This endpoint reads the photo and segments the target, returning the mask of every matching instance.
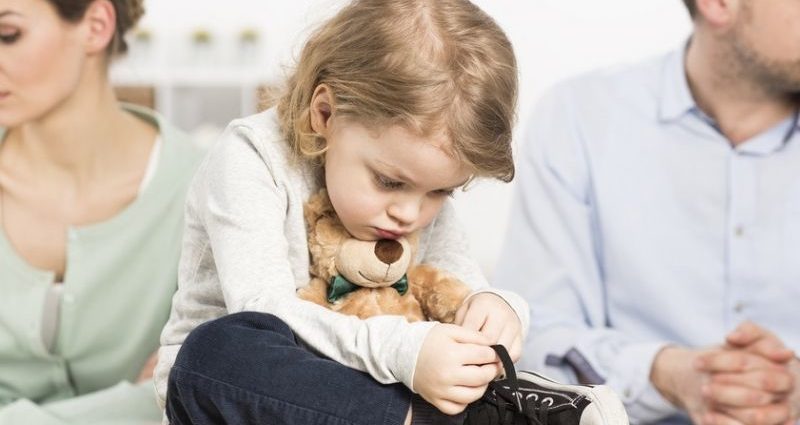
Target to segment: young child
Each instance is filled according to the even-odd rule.
[[[185,234],[178,289],[170,319],[163,332],[156,377],[157,390],[172,425],[199,423],[367,424],[442,423],[482,396],[488,385],[502,370],[491,344],[504,344],[516,361],[528,322],[527,304],[517,295],[491,288],[467,253],[466,240],[455,222],[449,196],[473,178],[490,177],[509,182],[515,174],[510,145],[517,92],[517,70],[511,44],[496,23],[476,6],[464,0],[356,0],[319,28],[307,42],[277,108],[231,123],[198,172],[188,196]],[[295,291],[309,282],[309,258],[303,214],[304,201],[324,186],[340,219],[351,235],[364,240],[395,238],[421,229],[417,261],[449,271],[474,290],[458,311],[456,323],[408,322],[400,316],[379,316],[362,321],[296,298]]]

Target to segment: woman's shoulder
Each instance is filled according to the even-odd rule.
[[[162,146],[163,157],[169,162],[177,157],[178,163],[184,165],[189,173],[198,164],[203,156],[203,150],[195,143],[193,143],[189,135],[172,124],[169,120],[159,113],[151,109],[137,105],[123,103],[122,106],[125,110],[149,124],[155,127]]]

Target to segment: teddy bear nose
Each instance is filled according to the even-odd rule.
[[[403,246],[395,240],[387,239],[378,240],[374,249],[375,254],[379,260],[388,265],[392,264],[401,258],[403,251]]]

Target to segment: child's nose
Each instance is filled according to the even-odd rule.
[[[421,201],[417,199],[408,199],[396,203],[389,208],[388,214],[402,226],[408,226],[414,223],[417,219],[419,215],[421,206]]]

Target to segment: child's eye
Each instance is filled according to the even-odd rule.
[[[375,173],[375,181],[378,187],[382,189],[389,190],[396,190],[402,188],[404,185],[404,183],[399,181],[393,180],[387,177],[380,174]]]
[[[0,42],[4,44],[12,44],[18,40],[22,32],[18,31],[14,31],[16,32],[0,32]]]
[[[440,196],[445,196],[449,197],[454,198],[454,194],[455,190],[453,189],[441,189],[433,192],[435,195]]]

